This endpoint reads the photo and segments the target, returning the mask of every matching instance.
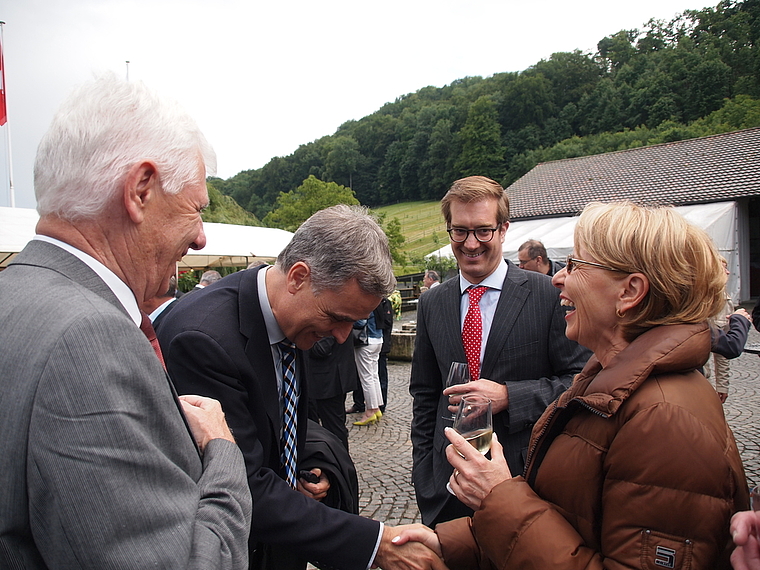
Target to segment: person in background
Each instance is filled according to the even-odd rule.
[[[393,309],[390,301],[386,296],[373,312],[376,324],[382,332],[382,345],[378,359],[378,375],[382,397],[382,403],[379,407],[381,415],[385,413],[388,397],[388,378],[387,359],[391,349],[392,339],[393,315]],[[352,393],[353,403],[351,407],[345,410],[347,414],[356,413],[363,413],[365,410],[365,403],[363,390],[361,384],[357,383]]]
[[[367,319],[361,319],[354,324],[354,328],[359,329],[366,328],[366,343],[354,345],[354,355],[363,397],[365,401],[365,410],[363,414],[353,425],[364,426],[375,423],[383,416],[380,407],[384,404],[378,370],[379,360],[383,342],[383,335],[377,324],[374,310]]]
[[[393,316],[393,309],[390,300],[386,297],[384,297],[374,312],[376,322],[382,333],[383,342],[382,343],[378,361],[378,374],[383,402],[379,409],[381,413],[385,413],[388,402],[388,368],[387,363],[392,344]]]
[[[446,431],[451,444],[445,451],[455,470],[449,482],[453,492],[476,511],[473,518],[439,524],[434,532],[420,527],[398,538],[398,545],[413,537],[444,554],[449,569],[497,567],[506,570],[524,568],[687,568],[702,570],[727,567],[730,549],[729,520],[734,512],[748,507],[748,490],[739,451],[712,386],[697,369],[710,357],[711,331],[706,321],[723,307],[725,275],[710,237],[670,208],[644,208],[628,203],[607,204],[591,203],[584,209],[575,228],[574,251],[565,268],[552,278],[567,311],[567,336],[594,351],[573,385],[549,406],[533,430],[524,474],[513,473],[504,459],[499,437],[494,436],[489,461],[453,430]]]
[[[339,342],[334,336],[328,336],[317,341],[308,351],[307,376],[310,403],[309,417],[337,436],[348,450],[348,431],[345,424],[346,416],[344,407],[345,395],[358,381],[352,342]]]
[[[751,314],[751,318],[754,326],[756,330],[760,332],[760,300],[759,298]]]
[[[574,374],[581,370],[590,353],[565,336],[564,311],[560,305],[558,292],[544,276],[518,268],[503,258],[502,247],[509,224],[509,199],[503,188],[493,180],[479,175],[457,180],[442,200],[442,212],[447,225],[453,251],[460,269],[458,278],[450,279],[419,297],[417,327],[409,390],[414,399],[411,435],[413,447],[413,483],[423,522],[429,525],[471,514],[471,508],[450,494],[445,486],[453,469],[447,460],[444,447],[445,415],[450,417],[464,394],[475,393],[484,395],[493,401],[494,428],[506,450],[507,461],[514,472],[521,472],[531,429],[548,404],[570,385]],[[448,388],[444,385],[451,362],[467,362],[473,382]]]
[[[551,277],[559,271],[559,270],[566,265],[562,262],[553,261],[548,258],[546,249],[542,242],[535,240],[528,240],[519,247],[518,252],[519,267],[524,270],[537,272]]]
[[[716,366],[711,366],[709,360],[705,365],[705,378],[714,377],[715,391],[718,393],[721,403],[725,403],[728,398],[728,392],[731,373],[731,366],[728,361],[728,358],[735,358],[741,354],[741,350],[747,341],[747,335],[745,334],[739,353],[734,356],[729,357],[723,356],[719,351],[713,350],[713,364]],[[729,332],[729,318],[735,310],[734,303],[727,291],[724,291],[725,302],[722,309],[715,318],[710,321],[711,325],[724,332],[724,338],[726,333]],[[729,274],[728,267],[728,262],[725,257],[719,256],[727,277]],[[717,330],[714,334],[713,344],[717,346],[718,336]],[[749,314],[744,310],[744,314],[749,318]],[[734,328],[736,329],[736,321],[734,321]]]
[[[222,278],[219,272],[215,270],[208,270],[202,274],[201,278],[198,284],[195,285],[188,293],[194,292],[203,289],[209,285],[214,283]]]
[[[440,285],[440,278],[437,272],[433,270],[426,270],[423,280],[423,285],[427,291],[428,290]]]
[[[729,360],[740,356],[747,341],[749,329],[751,325],[750,316],[745,309],[741,308],[735,310],[733,302],[727,292],[724,289],[724,306],[717,316],[711,321],[713,340],[712,354],[714,365],[714,380],[716,391],[723,404],[727,399],[729,390],[730,374],[730,367]],[[719,256],[727,278],[729,274],[726,258]],[[705,365],[704,369],[706,378],[710,378],[711,367],[709,360]]]
[[[217,401],[190,395],[177,398],[166,376],[150,321],[138,305],[163,293],[177,261],[191,249],[201,249],[206,241],[200,213],[209,203],[205,179],[215,168],[215,154],[192,118],[174,103],[164,100],[141,84],[103,75],[76,90],[60,108],[39,145],[34,170],[39,219],[36,235],[0,275],[0,431],[4,448],[0,456],[0,567],[33,569],[62,568],[144,569],[151,568],[247,570],[251,504],[243,460]]]
[[[309,387],[305,379],[305,352],[321,339],[330,335],[342,344],[350,335],[354,321],[368,317],[379,303],[396,286],[386,234],[363,208],[340,205],[318,211],[300,226],[273,266],[262,266],[233,273],[214,285],[183,299],[165,319],[158,333],[168,369],[180,393],[196,392],[221,400],[230,427],[245,458],[253,501],[251,564],[254,569],[286,570],[305,567],[307,560],[320,567],[365,570],[374,564],[387,570],[441,568],[442,564],[432,551],[422,547],[399,550],[390,543],[400,528],[326,506],[323,502],[332,484],[319,466],[302,474],[300,465],[307,437]]]
[[[143,302],[140,307],[143,312],[147,313],[155,330],[158,326],[162,318],[173,308],[173,304],[177,299],[176,295],[177,289],[177,281],[175,276],[171,275],[169,279],[168,288],[164,293]]]

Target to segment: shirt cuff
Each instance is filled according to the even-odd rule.
[[[381,543],[382,538],[384,530],[384,522],[379,522],[380,526],[379,527],[379,532],[375,547],[372,554],[369,562],[367,566],[366,570],[370,570],[373,564],[378,550]]]

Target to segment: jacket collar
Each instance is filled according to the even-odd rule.
[[[709,357],[711,346],[711,335],[707,322],[693,325],[665,325],[656,327],[642,334],[612,359],[607,367],[603,368],[595,356],[591,357],[571,388],[560,397],[559,406],[564,407],[573,399],[578,399],[588,407],[608,416],[614,414],[628,397],[650,376],[668,373],[686,372],[701,367]]]

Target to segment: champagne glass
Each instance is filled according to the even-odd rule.
[[[455,417],[453,428],[482,454],[486,455],[490,450],[493,431],[493,424],[491,400],[483,396],[471,394],[463,397]]]
[[[452,362],[450,368],[445,385],[446,388],[456,385],[467,383],[471,381],[468,364],[461,362]],[[455,419],[455,414],[450,414],[449,416],[445,416],[442,418],[450,421]]]

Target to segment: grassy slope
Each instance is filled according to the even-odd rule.
[[[448,243],[445,223],[440,211],[440,201],[429,201],[425,202],[406,202],[378,208],[373,211],[386,214],[386,222],[396,217],[401,225],[401,232],[406,239],[403,248],[408,257],[422,257],[442,247]]]

